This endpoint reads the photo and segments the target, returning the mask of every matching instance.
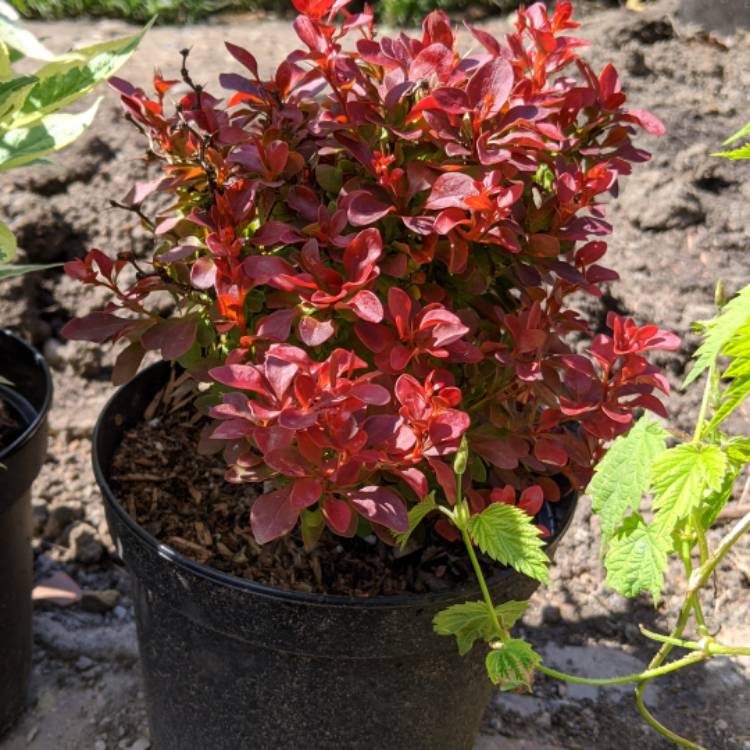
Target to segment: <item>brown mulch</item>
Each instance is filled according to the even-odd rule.
[[[196,449],[204,422],[187,407],[144,422],[127,432],[115,455],[112,473],[112,486],[124,508],[149,534],[195,561],[241,578],[296,591],[369,597],[444,590],[470,577],[470,565],[461,546],[448,544],[430,534],[420,545],[410,542],[403,553],[372,537],[347,539],[324,532],[316,549],[306,552],[299,532],[261,547],[255,542],[250,527],[250,508],[259,488],[249,484],[232,484],[222,480],[227,467],[221,455],[200,455]]]

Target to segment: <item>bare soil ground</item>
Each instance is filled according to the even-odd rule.
[[[622,276],[600,303],[587,302],[589,312],[600,321],[611,308],[684,334],[693,320],[711,316],[714,280],[722,276],[732,291],[748,282],[750,167],[712,158],[709,153],[750,117],[750,37],[739,35],[727,44],[671,21],[672,0],[660,0],[641,15],[623,10],[584,10],[583,35],[594,42],[588,54],[598,67],[611,59],[620,71],[634,106],[651,109],[667,123],[668,135],[643,141],[656,156],[627,182],[611,213],[615,228],[610,260]],[[70,315],[91,311],[100,301],[54,271],[4,285],[0,294],[0,322],[27,336],[43,351],[54,369],[56,384],[49,457],[35,488],[35,552],[38,577],[64,570],[87,592],[83,603],[64,610],[48,604],[36,609],[33,705],[14,732],[0,743],[1,749],[78,750],[145,750],[149,744],[138,674],[138,658],[127,576],[116,560],[104,523],[102,504],[90,468],[90,440],[95,419],[109,392],[110,355],[60,338],[60,329]],[[123,197],[133,180],[146,176],[140,136],[124,122],[114,94],[107,92],[94,128],[50,166],[36,166],[4,175],[0,188],[0,217],[13,227],[29,261],[50,262],[74,258],[93,245],[109,252],[146,248],[148,239],[126,214],[109,208],[108,199]],[[537,593],[522,627],[552,665],[597,676],[636,671],[653,651],[638,635],[639,622],[666,631],[680,579],[656,610],[646,599],[629,602],[605,589],[597,554],[599,533],[584,499],[568,537],[562,542],[551,586]],[[559,684],[541,678],[535,696],[500,695],[487,712],[482,750],[543,746],[656,750],[669,747],[639,722],[628,688],[600,690]],[[717,660],[661,683],[650,692],[649,705],[668,724],[713,750],[750,750],[750,663],[733,664]],[[190,47],[193,78],[212,83],[220,71],[235,68],[222,43],[225,38],[249,46],[267,71],[295,43],[286,21],[243,16],[197,27],[152,29],[124,76],[145,87],[155,66],[171,74],[178,68],[180,48]],[[711,621],[729,641],[750,642],[750,542],[739,545],[721,569],[720,593],[705,600]],[[34,29],[56,49],[98,41],[129,30],[119,22],[34,23]],[[689,428],[697,409],[699,394],[675,392],[669,403],[677,426]],[[696,342],[689,334],[681,351],[661,359],[674,385],[678,384]],[[738,414],[734,428],[747,432],[750,413]],[[508,22],[497,18],[485,26],[500,32]]]

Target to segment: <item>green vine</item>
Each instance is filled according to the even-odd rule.
[[[546,666],[530,644],[511,635],[511,628],[526,607],[520,602],[494,603],[477,554],[477,548],[487,556],[543,582],[547,577],[548,561],[532,519],[516,507],[495,503],[473,516],[462,492],[462,477],[468,463],[468,444],[464,441],[455,457],[456,501],[454,507],[432,506],[446,515],[459,530],[481,590],[482,601],[456,605],[435,616],[436,632],[456,636],[462,654],[481,638],[488,646],[486,662],[489,678],[503,689],[531,689],[535,671],[571,683],[595,686],[634,684],[636,706],[646,724],[679,747],[705,750],[662,724],[645,706],[644,693],[649,681],[719,656],[750,656],[750,646],[724,645],[709,633],[703,612],[700,595],[729,551],[750,528],[750,512],[740,519],[712,550],[706,534],[732,495],[733,485],[750,459],[750,437],[730,437],[719,429],[727,418],[750,394],[750,285],[725,305],[721,284],[717,289],[718,315],[698,327],[704,338],[684,385],[689,385],[707,370],[702,401],[693,434],[667,448],[667,440],[675,437],[659,424],[644,417],[624,436],[616,440],[597,468],[587,491],[602,522],[603,552],[608,584],[626,597],[649,591],[656,605],[662,593],[669,555],[675,554],[682,562],[688,582],[674,626],[668,635],[641,628],[642,636],[661,645],[642,672],[606,678],[591,678],[568,674]],[[699,639],[689,641],[683,635],[692,623]],[[669,660],[674,648],[688,652],[681,657]]]

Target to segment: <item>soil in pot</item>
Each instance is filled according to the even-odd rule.
[[[383,543],[373,535],[348,539],[324,532],[316,549],[307,552],[299,531],[261,547],[254,541],[249,524],[250,508],[261,487],[250,484],[230,484],[223,479],[227,466],[221,455],[201,455],[196,450],[206,419],[196,414],[191,406],[184,406],[162,416],[143,421],[126,433],[114,456],[111,479],[113,489],[130,516],[153,537],[199,563],[242,578],[278,588],[297,591],[365,597],[445,591],[474,578],[463,544],[450,544],[432,532],[423,532],[421,541],[412,540],[403,551]],[[554,529],[554,518],[547,507],[545,522]],[[494,567],[491,561],[484,561],[490,576]]]

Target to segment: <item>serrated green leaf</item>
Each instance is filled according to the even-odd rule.
[[[55,59],[55,54],[46,48],[34,35],[34,34],[6,16],[0,14],[0,39],[4,44],[21,52],[24,56],[39,60],[50,61]]]
[[[460,655],[468,653],[477,639],[488,641],[497,636],[487,604],[481,600],[454,605],[438,613],[433,620],[433,626],[436,632],[441,635],[452,635],[456,637]],[[508,630],[521,618],[528,606],[528,602],[511,600],[495,607],[495,612],[503,627]]]
[[[407,532],[393,533],[397,543],[402,549],[405,546],[414,531],[421,522],[430,512],[434,511],[437,507],[434,500],[434,492],[430,492],[423,500],[411,507],[408,513],[409,528]]]
[[[726,455],[729,462],[734,469],[741,469],[744,465],[750,461],[750,438],[739,436],[734,436],[722,442],[722,447]]]
[[[495,611],[503,626],[506,630],[510,630],[515,624],[524,614],[528,608],[529,602],[527,601],[509,600],[495,607]]]
[[[529,515],[519,508],[501,503],[492,503],[481,513],[471,517],[468,524],[468,530],[473,540],[483,552],[501,564],[508,565],[528,576],[544,582],[548,579],[548,571],[549,559],[542,548],[544,544],[540,537],[540,532]]]
[[[707,429],[711,430],[716,428],[738,408],[750,394],[750,375],[738,377],[733,380],[723,393],[721,403],[714,413]]]
[[[671,533],[677,523],[700,505],[705,492],[718,489],[722,484],[727,467],[727,458],[718,446],[686,443],[664,451],[654,459],[652,466],[652,488],[654,495],[655,524],[666,533]]]
[[[435,632],[441,635],[452,635],[456,637],[459,652],[462,656],[469,652],[477,639],[487,640],[495,635],[488,605],[482,601],[475,601],[454,605],[438,613],[433,620],[433,625]]]
[[[726,304],[719,316],[707,323],[704,341],[696,352],[694,364],[684,381],[683,388],[694,381],[703,371],[709,367],[739,328],[750,321],[750,284],[741,290],[735,297]]]
[[[0,171],[20,166],[40,158],[64,147],[78,138],[92,122],[101,100],[99,99],[89,109],[77,114],[59,114],[49,115],[39,123],[28,128],[15,129],[0,135]]]
[[[44,66],[34,73],[39,80],[27,95],[21,110],[13,122],[14,127],[27,126],[31,123],[75,101],[91,91],[102,81],[113,75],[129,58],[138,45],[150,24],[145,29],[134,35],[76,50]]]
[[[4,223],[0,222],[0,265],[10,263],[16,257],[17,247],[17,242],[15,236],[9,228]]]
[[[20,264],[6,265],[0,263],[0,281],[24,275],[33,272],[61,266],[62,264],[58,263],[48,264],[30,264],[24,265]]]
[[[605,556],[605,564],[607,571],[606,584],[626,597],[633,597],[644,591],[650,592],[656,606],[663,588],[664,572],[667,565],[667,556],[671,548],[671,534],[660,532],[655,525],[647,525],[640,514],[633,514],[626,519],[623,525],[611,540]]]
[[[700,522],[703,529],[709,529],[713,524],[720,513],[726,504],[733,497],[733,486],[739,474],[739,469],[733,468],[726,473],[721,487],[717,490],[709,493],[704,499],[700,513]]]
[[[616,439],[596,468],[594,475],[587,489],[592,498],[593,511],[599,515],[603,539],[605,543],[615,532],[629,509],[638,511],[642,495],[648,488],[651,465],[655,456],[665,450],[667,433],[658,422],[643,416],[627,434]]]
[[[534,671],[542,660],[529,643],[521,639],[509,639],[506,643],[496,643],[486,656],[485,665],[490,679],[504,691],[523,689],[530,692],[533,681]]]

